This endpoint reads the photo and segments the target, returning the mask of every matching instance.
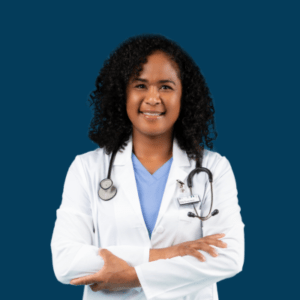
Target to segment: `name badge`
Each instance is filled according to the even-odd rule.
[[[199,195],[193,195],[191,196],[185,196],[177,198],[180,205],[190,204],[193,203],[197,203],[201,201]]]

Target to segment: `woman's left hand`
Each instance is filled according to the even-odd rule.
[[[94,274],[78,278],[71,280],[70,284],[75,285],[89,285],[93,291],[97,291],[101,290],[106,289],[110,291],[117,291],[131,288],[141,286],[137,278],[136,273],[134,268],[129,266],[127,262],[112,254],[109,250],[105,249],[99,249],[99,255],[104,259],[104,265],[101,270]]]

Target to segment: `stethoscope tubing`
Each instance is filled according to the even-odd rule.
[[[188,214],[189,217],[197,217],[202,221],[206,221],[212,216],[216,215],[219,211],[216,209],[211,213],[213,205],[213,176],[209,169],[202,167],[202,154],[200,159],[199,157],[196,162],[196,168],[189,173],[187,180],[187,184],[190,190],[191,196],[193,196],[192,187],[192,182],[193,178],[196,173],[204,172],[208,174],[210,184],[211,194],[211,203],[209,212],[207,216],[203,217],[199,216],[195,207],[193,203],[193,205],[196,215],[190,212]],[[102,180],[100,183],[100,187],[98,193],[99,196],[102,200],[107,201],[113,199],[117,192],[117,189],[113,186],[113,182],[110,177],[113,163],[116,155],[119,149],[113,151],[110,161],[108,173],[107,178]]]

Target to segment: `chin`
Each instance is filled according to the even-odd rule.
[[[139,133],[145,136],[154,137],[165,135],[169,134],[168,133],[168,131],[154,130],[142,130],[144,131],[139,131]]]

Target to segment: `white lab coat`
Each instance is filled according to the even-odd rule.
[[[226,158],[215,152],[205,150],[202,166],[207,168],[213,173],[213,183],[214,209],[219,209],[219,214],[203,222],[196,218],[186,216],[189,211],[194,212],[192,204],[180,206],[177,200],[179,189],[177,179],[187,184],[187,176],[195,167],[196,162],[189,159],[185,151],[181,150],[175,138],[173,144],[173,160],[161,204],[157,220],[150,240],[141,209],[132,162],[132,136],[124,151],[117,153],[112,170],[111,177],[117,189],[116,197],[109,201],[103,201],[98,197],[99,182],[107,176],[110,158],[101,148],[76,156],[68,171],[64,186],[61,205],[57,212],[57,217],[51,242],[53,265],[56,278],[67,285],[72,279],[95,273],[103,267],[103,260],[98,254],[98,248],[105,248],[124,260],[136,270],[141,286],[136,288],[113,292],[107,290],[94,292],[88,286],[84,287],[84,300],[103,299],[155,299],[218,300],[216,283],[221,280],[232,277],[241,271],[244,263],[244,225],[241,218],[238,202],[235,178],[230,164]],[[228,244],[227,248],[216,248],[220,256],[213,257],[201,250],[207,261],[201,262],[193,256],[187,256],[149,262],[149,249],[167,247],[217,233],[227,234],[222,240]],[[206,217],[210,207],[210,186],[207,174],[202,172],[194,176],[193,185],[193,193],[199,195],[202,200],[202,207],[198,209],[198,213]]]

